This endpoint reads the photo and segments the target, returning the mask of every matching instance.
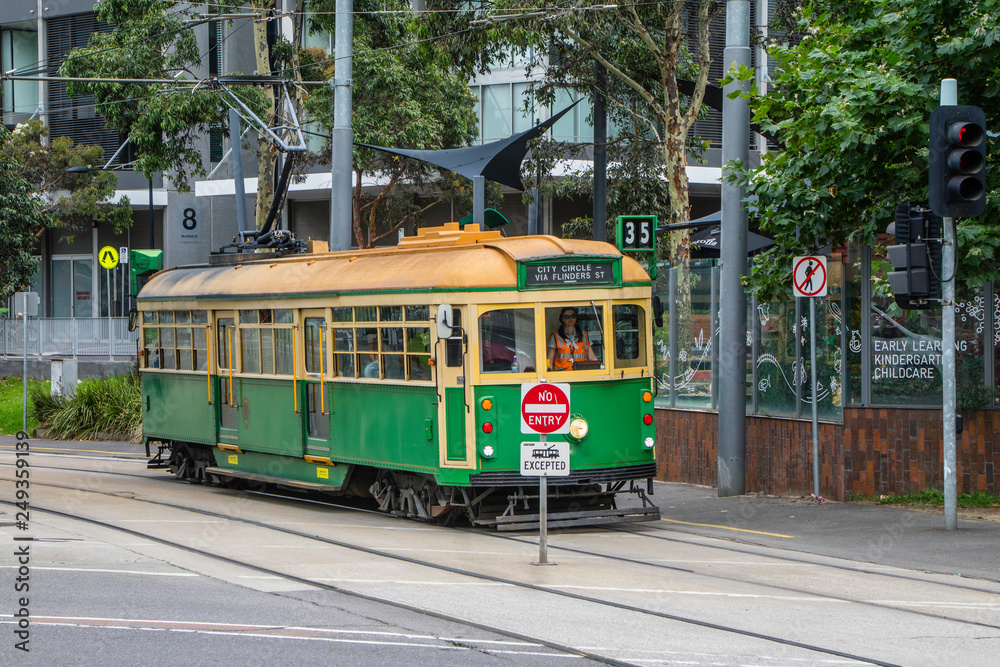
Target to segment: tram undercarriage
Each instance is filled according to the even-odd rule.
[[[239,470],[216,468],[212,450],[204,445],[176,442],[159,444],[158,450],[148,463],[149,468],[168,469],[179,480],[234,488],[268,484],[297,491],[317,491],[330,495],[374,498],[380,511],[411,519],[447,525],[462,521],[474,526],[494,527],[499,531],[536,530],[539,526],[539,489],[538,485],[440,486],[431,478],[420,474],[353,466],[342,487],[335,487]],[[629,522],[655,521],[660,518],[659,511],[636,480],[621,480],[607,483],[553,484],[548,486],[548,526],[553,528]]]

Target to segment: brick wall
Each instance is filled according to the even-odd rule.
[[[819,423],[820,494],[833,500],[847,500],[852,494],[871,495],[918,492],[930,487],[943,489],[941,410],[916,410],[893,408],[844,409],[844,424]],[[777,495],[810,495],[813,490],[811,421],[763,417],[747,417],[746,490]],[[662,409],[657,410],[657,455],[660,462],[660,480],[716,486],[717,413]],[[965,414],[965,428],[958,438],[956,456],[959,494],[977,490],[1000,493],[1000,411],[976,411]]]

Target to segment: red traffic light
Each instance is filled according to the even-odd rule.
[[[929,200],[932,211],[941,217],[974,217],[982,214],[986,204],[985,172],[986,168],[985,116],[981,108],[970,106],[941,106],[932,112],[930,120],[929,171]]]

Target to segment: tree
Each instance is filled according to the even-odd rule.
[[[64,136],[48,141],[48,129],[39,121],[30,121],[16,127],[12,132],[4,128],[0,129],[0,254],[4,261],[0,273],[0,301],[29,283],[38,267],[31,257],[38,252],[38,239],[47,231],[58,234],[71,243],[76,234],[90,230],[93,223],[107,226],[119,234],[132,224],[131,209],[127,198],[116,204],[109,203],[116,191],[117,179],[113,173],[100,171],[69,173],[67,169],[104,162],[102,146],[76,146],[70,138]]]
[[[216,128],[227,128],[228,110],[218,91],[206,85],[197,89],[185,84],[115,83],[85,81],[68,83],[67,90],[71,95],[84,94],[95,96],[97,112],[103,116],[108,127],[127,135],[136,153],[134,167],[150,177],[155,171],[165,172],[178,190],[187,191],[189,176],[205,175],[201,151],[194,141]],[[92,34],[88,46],[73,50],[60,69],[61,76],[87,78],[93,77],[138,80],[191,80],[190,68],[201,64],[202,58],[194,32],[184,21],[195,21],[194,6],[185,8],[170,0],[99,0],[94,7],[99,19],[115,26],[111,32]],[[269,91],[240,85],[238,94],[260,116],[267,118]],[[273,164],[269,179],[260,178],[261,190],[268,190],[273,180]],[[266,200],[266,195],[259,192],[257,197]]]
[[[619,127],[619,142],[656,147],[660,160],[650,163],[648,152],[636,149],[619,151],[618,158],[638,157],[633,166],[644,169],[643,179],[662,179],[666,185],[666,201],[660,202],[660,210],[668,223],[681,223],[690,220],[690,190],[686,169],[688,152],[703,146],[692,134],[693,123],[699,118],[712,62],[717,55],[710,52],[709,37],[722,8],[722,3],[706,0],[647,4],[613,5],[584,3],[571,9],[562,7],[539,10],[537,5],[517,0],[499,0],[486,9],[464,10],[451,0],[430,0],[427,9],[452,11],[428,14],[426,31],[444,42],[458,41],[451,45],[469,71],[485,71],[493,65],[501,45],[548,55],[531,64],[544,68],[546,79],[537,89],[541,101],[551,100],[556,90],[570,88],[585,96],[597,85],[609,107],[609,123]],[[671,234],[671,256],[676,259],[688,258],[687,231]],[[607,71],[599,81],[595,76],[595,60]],[[681,92],[685,82],[692,84],[687,94]],[[469,22],[479,20],[479,28]]]
[[[11,132],[0,125],[0,254],[3,258],[3,264],[0,268],[0,302],[6,301],[12,294],[30,283],[31,277],[37,272],[37,263],[32,258],[36,250],[37,238],[51,221],[51,216],[43,211],[43,203],[34,188],[20,173],[21,166],[8,151],[11,139]]]
[[[356,142],[415,148],[438,148],[465,145],[474,135],[473,97],[462,79],[451,74],[439,50],[429,55],[413,45],[407,4],[399,2],[358,1],[355,6],[354,127]],[[75,91],[94,95],[109,126],[127,132],[140,154],[135,164],[146,173],[165,171],[179,190],[187,189],[188,176],[203,175],[202,157],[193,141],[215,127],[227,128],[227,109],[216,90],[156,84],[114,84],[89,82],[75,84]],[[183,22],[197,17],[171,0],[100,0],[97,6],[101,20],[116,24],[112,33],[94,35],[88,47],[74,51],[61,70],[65,75],[149,79],[179,77],[202,61],[193,33]],[[355,149],[356,173],[388,176],[389,186],[373,198],[358,190],[355,195],[355,231],[360,246],[364,248],[419,214],[425,206],[415,206],[413,191],[434,174],[423,166]],[[265,21],[254,21],[252,40],[258,75],[277,75],[293,81],[325,81],[334,76],[335,63],[329,54],[298,48],[302,0],[295,2],[293,41],[269,37]],[[263,224],[273,199],[277,150],[262,139],[259,148],[257,207],[258,228]],[[313,87],[311,96],[298,87],[293,99],[299,119],[305,106],[329,130],[333,124],[333,97],[329,86]],[[280,114],[273,87],[240,87],[237,91],[260,118],[274,121]],[[335,18],[334,2],[318,0],[309,4],[317,14],[313,29],[332,31]],[[264,17],[274,10],[274,0],[251,0],[251,12]],[[247,2],[225,1],[214,4],[221,11],[246,11]],[[296,163],[300,167],[329,158],[313,155]],[[360,218],[364,217],[368,232],[361,232]]]
[[[463,76],[453,71],[447,54],[436,48],[420,49],[413,31],[409,3],[395,1],[354,7],[362,12],[355,18],[352,128],[356,144],[427,150],[455,148],[467,145],[477,136],[477,122],[474,108],[476,100]],[[356,189],[353,201],[353,232],[359,247],[370,247],[435,206],[450,200],[467,209],[471,196],[468,181],[415,160],[409,160],[356,145],[353,161]],[[331,88],[325,87],[314,92],[305,107],[326,129],[333,126],[334,96]],[[315,27],[333,31],[333,0],[312,3],[318,14]],[[388,182],[376,195],[366,194],[360,187],[366,176],[380,177]],[[332,78],[335,72],[330,67],[326,76]]]
[[[769,91],[753,91],[749,98],[756,122],[778,136],[783,146],[764,155],[759,168],[745,171],[740,177],[759,216],[761,228],[775,239],[775,246],[755,259],[751,286],[764,302],[786,297],[791,258],[832,243],[836,248],[851,239],[872,247],[892,220],[895,206],[903,200],[926,201],[928,193],[928,121],[931,110],[938,105],[940,79],[959,76],[959,102],[983,107],[989,129],[1000,125],[1000,74],[995,66],[1000,56],[1000,30],[995,19],[1000,6],[999,0],[869,0],[851,3],[805,2],[792,20],[803,41],[796,44],[771,44],[770,55],[778,62]],[[1000,266],[995,258],[1000,241],[997,178],[988,173],[989,206],[984,217],[958,221],[959,278],[969,289],[1000,277]]]
[[[115,173],[98,170],[80,173],[70,173],[69,168],[102,164],[105,158],[103,149],[100,145],[78,146],[68,137],[58,137],[49,141],[47,127],[39,121],[29,121],[18,126],[6,136],[4,152],[12,161],[15,173],[29,183],[42,203],[41,213],[47,217],[45,228],[61,234],[70,243],[78,233],[89,232],[93,222],[112,228],[117,235],[132,225],[132,211],[127,198],[115,204],[111,204],[117,185]]]

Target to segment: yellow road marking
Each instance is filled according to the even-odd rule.
[[[145,453],[134,453],[98,450],[81,449],[57,448],[31,447],[31,451],[49,451],[72,452],[85,452],[92,453],[113,454],[131,456],[141,456],[145,458]],[[14,450],[14,446],[0,446],[0,450]]]
[[[694,526],[709,527],[763,535],[778,537],[789,539],[793,539],[793,536],[772,533],[731,527],[711,524],[695,523],[670,519],[664,518],[660,519],[664,521]]]

